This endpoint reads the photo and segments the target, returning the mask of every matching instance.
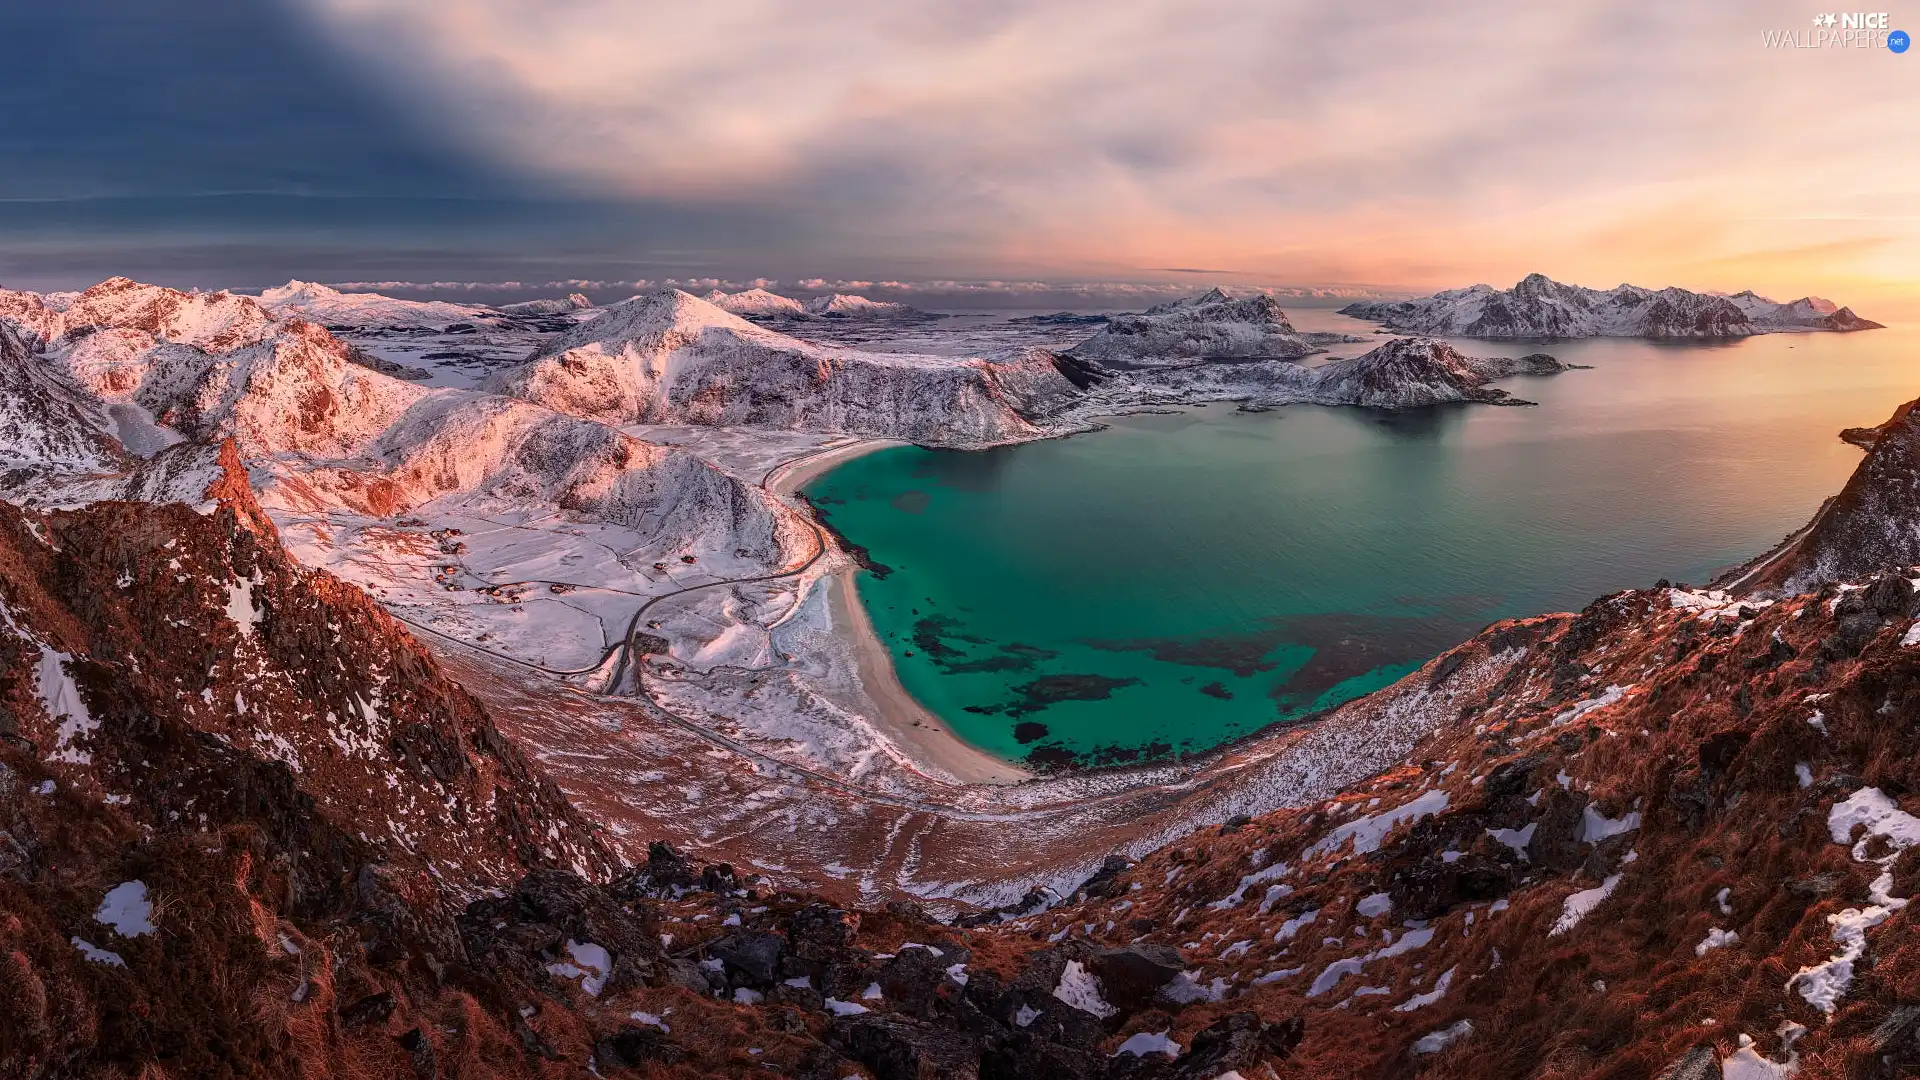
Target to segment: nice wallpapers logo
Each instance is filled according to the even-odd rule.
[[[1885,49],[1894,54],[1906,53],[1912,43],[1906,31],[1892,29],[1888,12],[1830,12],[1812,15],[1810,29],[1763,30],[1764,46],[1771,49],[1825,49],[1834,48]]]

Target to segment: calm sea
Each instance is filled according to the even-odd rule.
[[[1250,414],[1227,405],[1117,418],[1102,432],[981,453],[898,448],[854,460],[817,479],[807,490],[833,524],[891,572],[860,575],[859,590],[908,690],[978,746],[1008,758],[1100,764],[1193,752],[1382,687],[1497,617],[1579,608],[1598,595],[1664,578],[1698,583],[1791,533],[1844,481],[1861,454],[1835,437],[1841,427],[1877,423],[1920,392],[1920,336],[1891,329],[1850,335],[1777,335],[1709,347],[1614,340],[1542,344],[1454,343],[1472,355],[1546,351],[1593,369],[1500,383],[1538,408],[1448,407],[1402,414],[1303,406]],[[1295,321],[1320,329],[1344,321],[1325,314]]]

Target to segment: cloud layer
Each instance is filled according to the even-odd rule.
[[[489,158],[602,196],[745,208],[806,223],[808,234],[886,265],[941,262],[986,272],[1128,271],[1167,266],[1226,267],[1280,279],[1447,284],[1543,269],[1571,278],[1793,289],[1795,278],[1840,283],[1915,277],[1920,154],[1903,132],[1916,102],[1914,61],[1879,49],[1767,50],[1762,31],[1802,29],[1811,14],[1796,4],[1621,5],[1607,2],[1335,5],[1291,0],[943,0],[905,5],[879,0],[670,0],[642,5],[604,0],[304,0],[317,24]]]

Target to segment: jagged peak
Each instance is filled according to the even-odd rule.
[[[1558,281],[1542,273],[1534,272],[1525,276],[1513,286],[1509,293],[1522,296],[1543,294],[1552,295],[1560,294],[1570,291],[1581,291],[1581,287],[1569,285]]]
[[[1150,316],[1180,314],[1212,309],[1204,313],[1208,317],[1244,318],[1249,315],[1259,318],[1278,317],[1284,321],[1284,315],[1277,299],[1263,291],[1235,292],[1220,286],[1213,286],[1203,293],[1147,307],[1145,314]],[[1232,314],[1221,314],[1220,308]]]
[[[1443,340],[1434,337],[1416,336],[1403,338],[1396,338],[1383,343],[1358,358],[1364,360],[1370,357],[1393,358],[1408,358],[1417,357],[1444,360],[1457,360],[1465,357],[1455,347]]]
[[[237,520],[257,534],[278,542],[277,530],[257,501],[246,465],[240,455],[238,444],[231,435],[221,440],[216,462],[219,472],[203,492],[204,497],[233,512]]]
[[[164,286],[151,286],[122,275],[114,275],[82,291],[80,297],[84,299],[110,295],[135,289],[158,288],[164,289]]]

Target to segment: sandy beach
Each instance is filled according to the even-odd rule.
[[[897,678],[890,653],[879,638],[859,600],[855,580],[858,568],[847,562],[831,571],[826,582],[832,624],[852,648],[864,701],[851,703],[911,760],[937,777],[942,774],[966,784],[1012,784],[1031,779],[1033,773],[981,750],[962,740],[950,727],[915,700]],[[830,450],[776,470],[767,480],[767,489],[777,495],[792,495],[812,479],[846,460],[905,443],[887,440],[866,440]]]

